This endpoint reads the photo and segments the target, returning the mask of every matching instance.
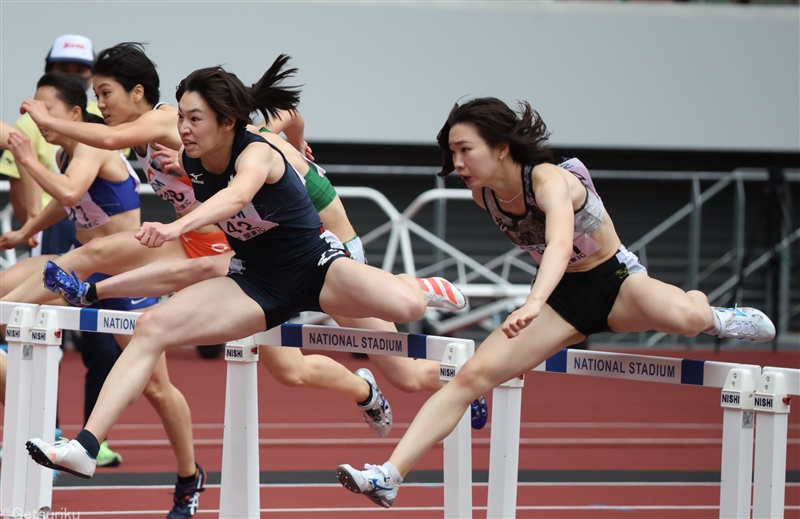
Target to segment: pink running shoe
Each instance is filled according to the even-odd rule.
[[[466,308],[467,299],[452,283],[445,279],[440,277],[434,277],[430,278],[417,278],[418,283],[425,294],[427,299],[427,307],[440,308],[451,310],[460,310]]]

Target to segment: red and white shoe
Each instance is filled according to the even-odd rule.
[[[32,438],[25,444],[32,459],[40,465],[60,471],[64,471],[82,478],[91,478],[95,471],[96,465],[96,459],[91,457],[84,447],[76,440],[68,440],[64,438],[51,442],[47,442],[37,438]]]
[[[460,310],[466,308],[467,298],[452,283],[445,279],[440,277],[434,277],[430,278],[417,278],[418,283],[425,294],[427,299],[427,307],[440,308],[451,310]]]

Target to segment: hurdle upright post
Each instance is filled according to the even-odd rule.
[[[720,508],[719,517],[723,519],[750,518],[752,469],[753,463],[754,413],[753,409],[754,403],[755,383],[752,373],[748,370],[733,367],[728,373],[721,394],[721,405],[723,409],[722,456],[720,493]]]
[[[260,503],[259,442],[257,365],[259,360],[258,347],[253,336],[229,343],[225,347],[225,359],[227,363],[227,371],[220,501],[219,519],[246,519],[260,516]]]
[[[469,407],[460,420],[454,431],[443,440],[444,460],[444,519],[458,519],[472,517],[472,477],[470,408]],[[462,343],[451,343],[446,346],[440,366],[440,378],[446,385],[450,381],[474,352],[468,350],[467,345]]]
[[[755,445],[753,504],[753,519],[782,519],[784,515],[788,420],[790,409],[790,395],[800,395],[800,370],[794,369],[764,367],[756,387],[755,406],[757,427]]]
[[[33,346],[33,384],[31,393],[29,437],[36,437],[48,440],[53,439],[56,425],[56,407],[58,388],[58,369],[62,332],[59,326],[57,316],[54,310],[42,307],[36,315],[31,333],[31,342]],[[53,479],[51,470],[31,466],[27,472],[26,510],[50,510],[52,503],[52,489]]]
[[[28,404],[32,388],[33,368],[33,347],[31,343],[31,334],[36,306],[8,308],[3,305],[3,310],[10,310],[5,336],[8,347],[8,356],[3,438],[4,449],[0,480],[0,506],[5,517],[22,517],[25,510],[25,490],[26,476],[29,462],[24,442],[29,438],[28,431],[30,419],[30,408]]]
[[[494,389],[492,395],[492,422],[491,427],[489,472],[487,510],[487,519],[508,519],[516,517],[517,486],[519,449],[506,447],[520,444],[522,389],[524,385],[524,376],[520,376],[504,383]]]

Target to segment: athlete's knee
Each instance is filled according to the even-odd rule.
[[[474,395],[480,395],[492,388],[487,372],[480,363],[474,362],[467,362],[461,367],[456,375],[448,385],[452,384],[468,397],[471,401]]]
[[[161,315],[160,309],[155,309],[141,314],[136,323],[134,339],[138,338],[143,343],[147,346],[155,347],[157,345],[170,346],[166,343],[174,334],[169,333],[171,328],[169,320]],[[157,348],[163,350],[163,347]]]
[[[94,238],[80,248],[79,251],[86,255],[86,257],[91,258],[94,264],[101,265],[108,259],[110,250],[108,240],[101,238]]]
[[[391,298],[393,302],[393,306],[398,314],[396,322],[410,322],[418,320],[424,316],[427,306],[425,299],[413,290],[404,290],[397,294],[392,294]]]
[[[166,406],[167,404],[172,386],[168,381],[162,381],[151,378],[145,387],[143,393],[152,406],[157,409]]]
[[[208,279],[225,275],[226,272],[221,269],[219,261],[212,257],[201,257],[182,262],[173,269],[173,275],[192,284]]]

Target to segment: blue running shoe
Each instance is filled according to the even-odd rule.
[[[199,493],[205,490],[204,486],[206,482],[206,474],[203,468],[198,463],[197,468],[197,476],[192,482],[185,484],[175,484],[174,505],[166,519],[181,519],[193,517],[196,513],[199,506]]]
[[[47,261],[44,266],[43,279],[45,288],[59,295],[71,306],[82,307],[88,306],[91,304],[85,300],[85,296],[90,284],[81,281],[74,271],[70,269],[70,273],[68,273],[55,263],[51,261]]]
[[[488,417],[488,405],[483,395],[480,398],[473,401],[470,407],[471,415],[471,424],[472,428],[477,430],[481,429],[486,425]]]

